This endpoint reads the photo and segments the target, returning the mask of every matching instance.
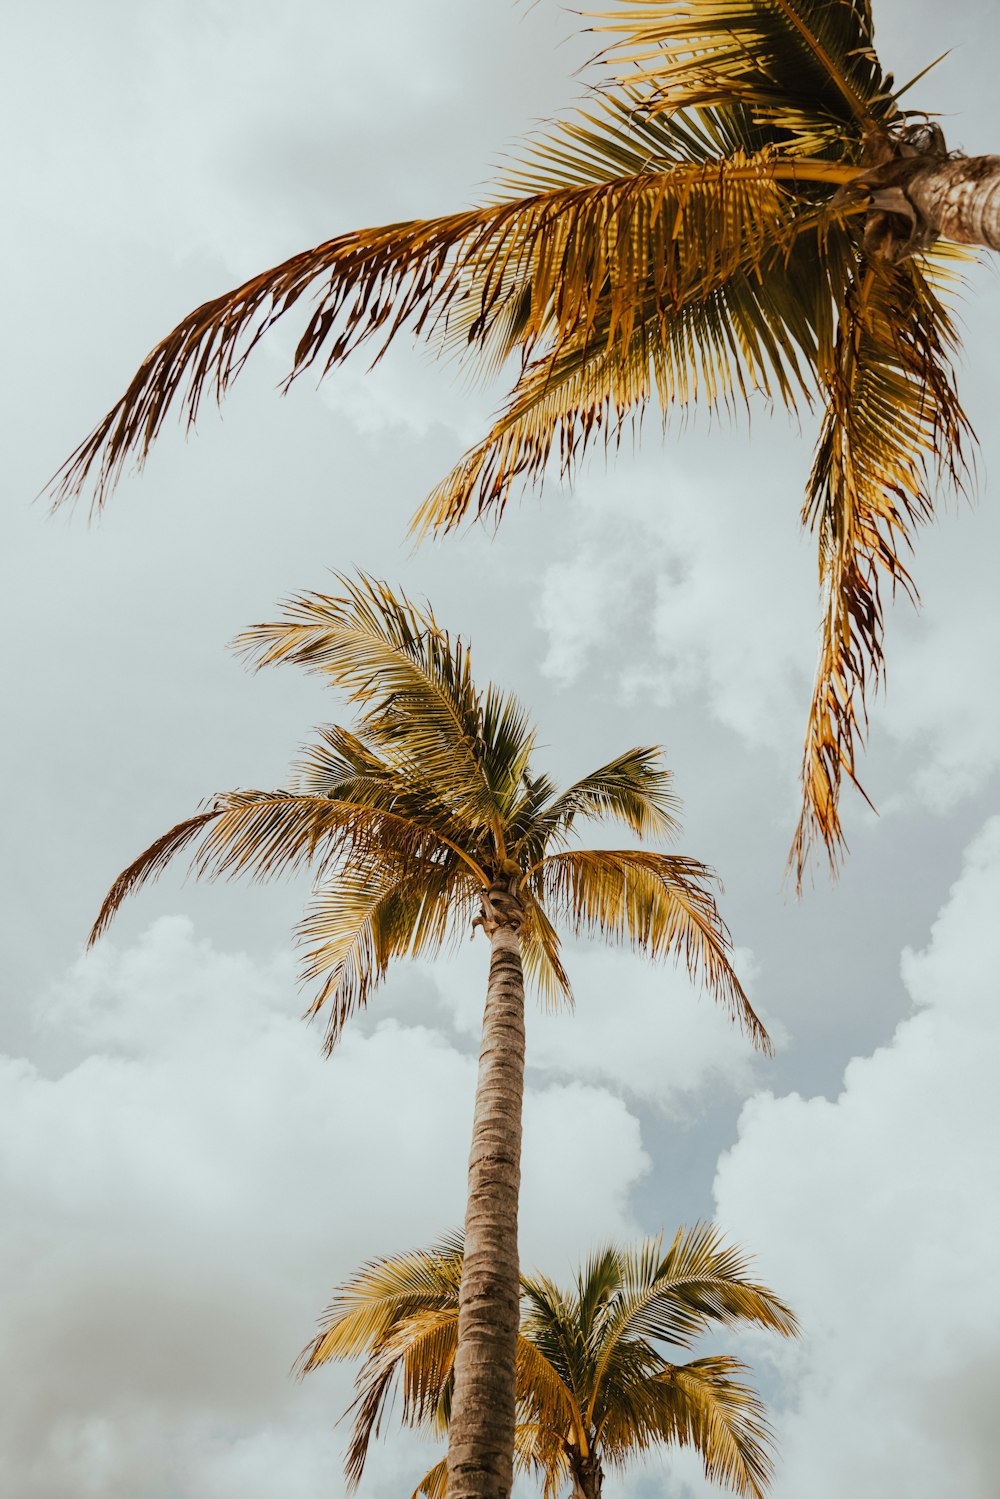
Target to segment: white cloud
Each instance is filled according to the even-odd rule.
[[[462,1218],[476,1058],[434,1030],[390,1017],[347,1033],[332,1060],[323,1061],[317,1032],[301,1024],[289,966],[284,960],[265,969],[194,939],[188,920],[167,917],[122,951],[107,943],[76,966],[48,998],[43,1021],[82,1057],[54,1078],[13,1057],[0,1063],[0,1186],[6,1207],[0,1239],[0,1381],[5,1389],[0,1488],[23,1499],[162,1499],[221,1499],[234,1492],[304,1499],[335,1474],[344,1433],[330,1434],[330,1420],[348,1404],[346,1370],[294,1387],[286,1375],[335,1282],[368,1256],[424,1242]],[[559,1271],[584,1243],[634,1231],[628,1208],[629,1189],[647,1167],[638,1123],[620,1099],[596,1085],[551,1081],[531,1087],[526,1100],[522,1246],[525,1259]],[[375,1462],[371,1493],[397,1469],[400,1447]]]
[[[1000,1367],[1000,1296],[995,1271],[995,1246],[1000,1229],[997,1171],[996,1065],[1000,1026],[994,946],[1000,891],[1000,818],[982,829],[922,952],[905,951],[901,970],[917,1012],[899,1026],[890,1044],[848,1065],[838,1099],[758,1096],[745,1105],[737,1144],[720,1162],[715,1191],[721,1223],[759,1255],[761,1274],[797,1308],[805,1331],[801,1346],[779,1353],[788,1408],[775,1412],[785,1460],[774,1499],[839,1499],[844,1493],[907,1494],[910,1499],[936,1499],[947,1491],[978,1499],[993,1495],[1000,1448],[992,1397]]]
[[[697,1100],[713,1088],[746,1092],[754,1083],[756,1058],[748,1040],[722,1009],[690,981],[682,967],[644,962],[633,953],[616,953],[599,945],[575,944],[564,954],[576,1001],[574,1010],[548,1010],[530,1002],[526,1018],[528,1067],[533,1071],[602,1084],[676,1118],[689,1118]],[[479,1019],[472,976],[476,957],[472,950],[432,978],[457,1027],[470,1037],[478,1033]],[[734,954],[735,967],[752,999],[758,974],[752,953],[741,948]],[[762,1014],[778,1047],[785,1041],[781,1025]]]
[[[644,697],[666,707],[691,696],[704,698],[716,718],[755,745],[793,746],[815,654],[817,608],[815,582],[808,551],[782,493],[748,497],[742,480],[710,464],[696,485],[651,439],[649,454],[631,462],[627,481],[621,472],[599,484],[581,481],[574,499],[573,542],[544,572],[536,617],[549,643],[542,670],[564,685],[577,681],[586,669],[614,675],[625,698]],[[739,460],[744,445],[734,436],[727,460]],[[783,434],[773,430],[755,440],[780,442]],[[621,657],[622,639],[629,639],[629,656]]]
[[[879,707],[878,723],[906,758],[906,781],[879,809],[888,812],[920,806],[943,815],[983,791],[1000,766],[1000,697],[994,688],[1000,654],[1000,615],[996,607],[996,555],[1000,531],[1000,518],[985,506],[973,513],[943,517],[933,534],[922,539],[914,566],[925,602],[918,615],[902,609],[893,625],[885,703]],[[982,312],[1000,326],[1000,295],[994,285]]]

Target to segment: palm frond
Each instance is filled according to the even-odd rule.
[[[558,935],[543,907],[528,890],[523,895],[525,910],[524,918],[520,931],[521,959],[526,979],[537,991],[544,1005],[553,1010],[563,1005],[572,1006],[574,1001],[570,981],[562,962]]]
[[[447,1491],[447,1458],[442,1458],[424,1475],[410,1499],[417,1499],[423,1495],[425,1499],[446,1499]]]
[[[297,1370],[302,1376],[328,1361],[367,1355],[355,1382],[354,1421],[345,1467],[351,1489],[362,1475],[370,1443],[379,1436],[395,1388],[402,1388],[404,1423],[417,1425],[432,1421],[450,1376],[457,1336],[458,1301],[462,1262],[463,1236],[458,1232],[446,1236],[427,1251],[416,1251],[370,1262],[339,1288],[321,1320],[320,1331],[298,1359]]]
[[[739,269],[749,270],[795,233],[795,198],[783,183],[849,180],[853,172],[823,161],[782,163],[767,151],[708,163],[684,163],[615,180],[529,195],[442,218],[408,222],[341,236],[284,262],[191,312],[146,358],[123,396],[67,461],[53,482],[57,502],[79,493],[93,475],[95,506],[100,506],[130,460],[142,465],[170,410],[176,407],[190,428],[207,393],[220,401],[262,336],[310,290],[315,293],[311,314],[296,349],[289,382],[319,362],[323,376],[363,343],[376,339],[375,361],[405,325],[418,334],[445,328],[452,311],[468,320],[473,344],[484,346],[497,326],[530,357],[541,341],[585,336],[600,309],[612,340],[629,339],[641,288],[667,314]]]
[[[467,931],[479,908],[479,886],[450,850],[445,858],[431,861],[410,857],[400,861],[384,859],[367,867],[349,865],[315,892],[297,931],[300,944],[306,949],[301,973],[306,981],[322,977],[323,983],[306,1013],[310,1018],[329,1008],[325,1050],[331,1052],[351,1014],[366,1005],[373,991],[382,983],[391,961],[437,951]]]
[[[885,132],[898,115],[891,78],[884,73],[875,51],[870,0],[730,0],[622,0],[617,9],[599,14],[596,30],[616,37],[604,55],[617,64],[633,64],[638,70],[628,75],[633,86],[656,91],[654,108],[666,110],[742,105],[758,120],[785,135],[790,146],[812,151],[822,147],[842,151],[845,138],[860,145],[865,135]]]
[[[698,1224],[687,1230],[679,1230],[665,1253],[659,1239],[650,1239],[620,1252],[619,1272],[622,1289],[609,1309],[602,1335],[607,1350],[625,1338],[650,1340],[687,1348],[711,1326],[750,1322],[784,1336],[795,1336],[797,1326],[793,1312],[764,1285],[750,1278],[748,1258],[738,1246],[728,1244],[714,1224]]]
[[[245,630],[236,644],[260,666],[289,662],[322,674],[364,709],[358,732],[396,768],[416,776],[471,829],[494,821],[498,806],[487,773],[482,729],[483,703],[472,679],[470,654],[464,643],[439,629],[430,608],[421,609],[383,582],[360,573],[357,581],[338,575],[343,591],[338,597],[309,592],[286,601],[282,619]]]
[[[680,804],[672,790],[673,776],[666,766],[661,747],[634,747],[585,776],[554,797],[533,821],[532,836],[543,831],[547,845],[570,834],[577,818],[618,821],[640,837],[659,839],[673,837],[679,830],[677,815]]]
[[[175,826],[153,843],[117,877],[105,899],[89,936],[90,945],[103,934],[125,899],[160,874],[173,857],[198,839],[191,866],[197,877],[268,879],[310,867],[320,879],[333,867],[341,870],[343,882],[327,891],[327,912],[335,906],[345,925],[339,936],[323,920],[322,908],[304,922],[304,935],[315,943],[306,972],[315,976],[327,959],[333,971],[312,1011],[346,985],[340,997],[350,1011],[379,979],[397,940],[408,950],[426,945],[440,928],[440,884],[447,882],[456,920],[468,915],[472,888],[478,888],[475,873],[458,862],[455,851],[433,826],[415,821],[389,808],[288,791],[241,790],[217,795],[211,808]],[[400,938],[399,911],[389,905],[389,893],[400,885],[400,867],[421,871],[426,883],[426,898],[418,898],[405,941]],[[401,887],[412,891],[412,880]]]
[[[770,1052],[771,1042],[730,964],[731,942],[708,884],[714,877],[705,865],[686,857],[635,850],[600,850],[571,850],[544,858],[531,882],[555,922],[565,921],[576,935],[599,936],[607,942],[632,945],[650,959],[682,958],[691,977],[706,986],[712,995],[742,1027],[755,1047]]]
[[[521,1274],[522,1314],[516,1354],[517,1421],[515,1435],[515,1472],[542,1484],[543,1499],[556,1499],[570,1474],[571,1452],[586,1449],[614,1467],[624,1468],[632,1457],[661,1446],[690,1445],[701,1455],[707,1476],[749,1499],[762,1499],[770,1475],[773,1438],[760,1397],[742,1378],[745,1366],[730,1356],[709,1356],[680,1365],[667,1361],[655,1346],[667,1328],[676,1341],[687,1343],[711,1325],[750,1321],[790,1337],[797,1331],[794,1316],[772,1292],[749,1279],[747,1257],[709,1225],[679,1231],[666,1251],[660,1238],[596,1250],[577,1274],[575,1289],[566,1292],[542,1274]],[[463,1237],[456,1232],[429,1249],[369,1263],[339,1289],[299,1367],[303,1373],[330,1359],[365,1356],[355,1382],[354,1421],[347,1466],[352,1488],[362,1472],[369,1447],[389,1416],[394,1392],[402,1397],[403,1423],[438,1430],[450,1407]],[[414,1492],[437,1499],[446,1494],[446,1463],[431,1467]]]
[[[456,1230],[445,1235],[429,1248],[369,1261],[337,1289],[320,1322],[320,1331],[300,1357],[295,1368],[303,1375],[326,1362],[361,1355],[386,1338],[395,1327],[417,1312],[457,1306],[464,1242],[462,1231]]]
[[[660,1444],[694,1448],[701,1456],[706,1478],[750,1499],[764,1499],[774,1473],[774,1434],[757,1390],[737,1377],[748,1370],[735,1358],[702,1358],[663,1370],[657,1381],[657,1431]],[[605,1427],[604,1443],[610,1463],[618,1467],[629,1461],[628,1434]]]
[[[146,883],[159,877],[174,856],[200,835],[219,812],[214,808],[187,819],[176,825],[158,838],[116,878],[104,900],[89,934],[87,945],[91,946],[104,934],[118,910],[128,896],[135,893]]]
[[[804,510],[804,521],[818,533],[824,605],[817,676],[809,717],[803,763],[803,808],[789,859],[800,887],[812,845],[819,841],[835,868],[845,846],[839,808],[840,785],[845,777],[857,786],[856,760],[867,729],[867,697],[884,675],[882,581],[916,598],[916,590],[903,559],[918,526],[933,517],[935,484],[942,476],[961,488],[967,475],[964,447],[974,439],[957,395],[950,361],[958,338],[941,293],[948,266],[940,251],[925,264],[872,262],[849,289],[831,365],[822,372],[828,403]]]

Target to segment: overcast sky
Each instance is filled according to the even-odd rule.
[[[978,504],[947,503],[913,562],[925,606],[890,614],[888,694],[876,704],[864,777],[881,816],[848,801],[849,864],[794,902],[783,882],[818,621],[814,550],[797,525],[815,423],[755,412],[752,433],[699,422],[583,470],[572,496],[555,485],[511,508],[496,539],[480,530],[412,553],[405,526],[418,501],[484,427],[499,390],[468,390],[421,352],[401,349],[370,375],[360,359],[326,382],[277,397],[295,329],[272,336],[226,403],[187,443],[173,428],[91,528],[82,511],[52,520],[30,499],[119,393],[149,346],[197,303],[333,232],[467,205],[520,135],[573,102],[589,46],[558,4],[177,0],[37,0],[9,25],[4,87],[5,469],[5,840],[9,853],[0,1075],[0,1489],[20,1499],[303,1499],[339,1494],[349,1370],[292,1383],[287,1372],[336,1283],[367,1257],[422,1243],[461,1220],[486,945],[473,942],[452,961],[399,969],[329,1062],[305,1024],[290,935],[304,886],[196,888],[178,870],[134,902],[94,954],[81,957],[82,938],[111,879],[148,841],[219,788],[280,784],[302,738],[339,704],[292,670],[249,677],[226,643],[294,589],[326,587],[330,569],[366,568],[431,599],[442,621],[472,638],[478,674],[519,693],[540,721],[547,768],[571,778],[633,743],[664,742],[685,808],[682,849],[717,866],[746,982],[779,1047],[763,1064],[681,977],[596,948],[570,949],[576,1016],[530,1015],[522,1257],[557,1277],[606,1236],[659,1232],[711,1213],[758,1258],[758,1273],[798,1310],[806,1334],[796,1349],[740,1343],[768,1391],[783,1453],[774,1499],[992,1497],[999,1457],[994,1406],[1000,1363],[995,1095],[1000,613],[996,591],[1000,284],[990,264],[970,275],[961,388],[983,443]],[[952,49],[913,99],[941,113],[950,146],[1000,150],[995,78],[1000,12],[983,0],[883,0],[879,51],[901,79]],[[435,1449],[395,1435],[373,1458],[363,1493],[409,1493]],[[698,1468],[683,1456],[635,1474],[624,1492],[702,1499]]]

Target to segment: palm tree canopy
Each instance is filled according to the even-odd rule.
[[[908,184],[948,162],[941,129],[901,107],[904,93],[877,58],[870,0],[624,0],[597,21],[610,79],[589,108],[537,141],[490,201],[461,213],[344,234],[298,255],[196,309],[148,355],[122,398],[67,461],[56,495],[74,494],[94,474],[98,505],[131,457],[142,463],[168,412],[176,405],[192,424],[206,394],[220,398],[272,323],[309,303],[288,381],[316,365],[324,375],[363,343],[378,357],[404,327],[492,373],[516,355],[516,379],[491,428],[429,496],[416,517],[417,530],[452,528],[471,516],[501,513],[514,485],[538,481],[555,466],[566,477],[596,438],[612,445],[651,399],[667,414],[696,400],[736,411],[753,391],[788,406],[819,403],[824,418],[802,514],[818,541],[822,607],[818,672],[808,719],[802,770],[803,807],[791,854],[799,883],[817,839],[835,865],[844,846],[838,799],[844,777],[856,783],[856,758],[867,724],[866,698],[882,677],[884,587],[915,593],[905,562],[917,526],[930,517],[938,476],[963,484],[971,431],[955,389],[951,363],[959,340],[948,304],[959,252],[941,242]]]
[[[708,1474],[740,1494],[760,1499],[770,1478],[772,1437],[760,1399],[744,1381],[745,1367],[730,1356],[701,1357],[679,1364],[666,1358],[665,1348],[683,1352],[714,1326],[758,1325],[788,1337],[797,1333],[795,1315],[770,1289],[750,1278],[748,1258],[707,1224],[678,1232],[669,1246],[655,1238],[627,1247],[610,1245],[592,1255],[567,1290],[543,1276],[522,1274],[522,1318],[518,1344],[516,1460],[518,1470],[542,1479],[546,1499],[554,1499],[576,1460],[602,1461],[619,1470],[650,1449],[676,1444],[696,1447]],[[337,1290],[316,1336],[300,1358],[300,1372],[308,1372],[331,1360],[361,1357],[347,1470],[353,1484],[361,1477],[371,1439],[377,1435],[398,1392],[403,1423],[445,1431],[448,1419],[463,1246],[461,1235],[450,1235],[429,1249],[369,1263]],[[436,1465],[416,1492],[443,1496],[443,1465]]]
[[[357,581],[339,577],[342,593],[292,598],[279,622],[254,627],[239,639],[243,652],[260,665],[289,661],[321,674],[360,707],[354,727],[328,726],[305,749],[291,789],[228,791],[157,839],[113,883],[90,935],[96,941],[127,896],[160,874],[172,857],[194,844],[193,866],[198,876],[262,879],[309,867],[315,874],[314,894],[300,927],[306,978],[321,981],[309,1014],[329,1007],[328,1046],[333,1045],[350,1013],[364,1005],[394,959],[432,953],[467,936],[479,916],[484,895],[497,883],[513,889],[524,906],[521,947],[526,972],[549,1003],[572,998],[556,928],[632,946],[651,959],[680,958],[762,1049],[770,1043],[731,966],[731,942],[712,893],[713,873],[696,859],[634,847],[588,850],[568,847],[582,820],[612,820],[637,837],[659,839],[675,833],[677,804],[659,748],[632,748],[561,791],[531,764],[537,734],[520,702],[493,686],[475,687],[467,644],[440,628],[431,612],[363,574]]]

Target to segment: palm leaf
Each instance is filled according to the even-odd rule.
[[[667,1322],[682,1341],[688,1341],[710,1324],[750,1321],[790,1337],[796,1332],[795,1317],[772,1292],[748,1279],[746,1257],[708,1225],[677,1233],[667,1252],[656,1238],[626,1249],[611,1244],[595,1252],[577,1275],[575,1291],[564,1291],[545,1276],[521,1274],[522,1316],[517,1348],[516,1472],[541,1482],[544,1499],[555,1499],[570,1474],[570,1453],[586,1447],[621,1468],[636,1454],[663,1445],[692,1444],[702,1457],[707,1475],[751,1499],[761,1499],[771,1470],[772,1435],[757,1393],[739,1379],[744,1367],[731,1357],[705,1357],[680,1366],[666,1361],[653,1346]],[[366,1357],[355,1381],[354,1423],[347,1468],[352,1485],[362,1472],[369,1445],[388,1416],[393,1391],[401,1392],[404,1423],[437,1428],[449,1411],[463,1238],[455,1233],[429,1249],[371,1262],[339,1288],[299,1366],[304,1373],[333,1358]],[[446,1463],[431,1467],[414,1492],[437,1499],[446,1494]],[[672,1321],[667,1308],[673,1302],[680,1309]]]
[[[808,491],[804,520],[818,533],[824,605],[818,670],[808,723],[802,775],[804,805],[790,856],[800,886],[812,844],[819,840],[835,867],[844,846],[838,799],[844,776],[857,786],[856,757],[867,726],[867,697],[883,674],[883,580],[916,598],[916,592],[903,558],[912,545],[915,528],[933,516],[935,483],[942,474],[961,488],[967,473],[963,449],[973,436],[955,389],[950,359],[958,338],[940,293],[948,269],[940,251],[924,267],[912,260],[896,266],[874,261],[849,290],[831,365],[824,375],[828,405]]]
[[[562,962],[558,935],[543,907],[529,891],[523,891],[525,913],[520,932],[521,959],[526,979],[537,991],[544,1005],[553,1010],[564,1004],[572,1007],[574,1001],[570,981]]]
[[[384,980],[390,962],[406,957],[415,958],[428,951],[437,952],[450,941],[454,945],[469,927],[479,908],[479,885],[452,853],[438,860],[385,858],[367,867],[350,865],[315,893],[296,933],[306,951],[301,971],[304,980],[324,979],[306,1014],[311,1018],[330,1007],[325,1047],[329,1055],[352,1013],[366,1005],[374,989]]]
[[[261,337],[309,291],[315,291],[313,310],[297,346],[289,381],[319,362],[323,375],[368,340],[377,339],[376,360],[404,325],[420,333],[444,328],[451,313],[464,317],[475,307],[471,330],[476,344],[486,343],[497,324],[509,330],[516,311],[517,341],[529,355],[542,339],[582,336],[599,310],[610,319],[610,338],[627,338],[635,318],[637,289],[649,287],[666,313],[741,268],[749,269],[795,233],[794,196],[781,183],[849,181],[854,172],[823,162],[781,163],[768,152],[713,162],[675,165],[666,170],[518,198],[443,218],[409,222],[341,236],[284,262],[193,311],[147,356],[126,392],[67,461],[55,481],[57,501],[78,493],[93,474],[96,503],[99,507],[131,458],[141,466],[173,406],[191,427],[207,392],[220,401]]]
[[[538,893],[555,922],[565,921],[576,935],[598,936],[607,942],[632,945],[650,959],[682,958],[692,978],[703,983],[760,1050],[771,1051],[770,1040],[741,986],[730,962],[731,941],[707,884],[714,877],[703,863],[686,858],[641,850],[572,850],[547,856],[538,867],[530,888]]]
[[[836,148],[845,140],[885,131],[898,115],[890,80],[876,58],[870,0],[690,0],[621,0],[621,7],[601,15],[597,30],[617,37],[607,51],[614,63],[636,64],[639,72],[628,75],[635,85],[657,91],[656,108],[669,109],[741,104],[763,122],[784,132],[802,148],[813,150],[823,143]]]
[[[322,674],[365,709],[358,729],[364,738],[409,775],[415,774],[454,815],[471,827],[494,821],[498,805],[486,771],[481,729],[483,706],[472,679],[470,654],[462,642],[439,631],[430,609],[421,610],[381,581],[360,574],[358,581],[338,576],[344,591],[340,597],[308,593],[287,600],[281,620],[256,626],[240,635],[237,646],[261,666],[288,662]]]
[[[662,750],[658,747],[635,747],[586,775],[552,799],[536,819],[535,829],[545,830],[547,842],[569,835],[577,818],[618,821],[640,837],[663,838],[675,835],[679,827],[676,815],[680,804],[672,789],[673,776],[664,763]]]
[[[712,1224],[699,1224],[688,1230],[679,1230],[665,1254],[660,1239],[645,1240],[636,1248],[621,1251],[619,1269],[621,1292],[610,1307],[601,1335],[606,1354],[621,1340],[639,1338],[687,1348],[711,1326],[751,1322],[785,1336],[793,1336],[797,1329],[793,1313],[768,1288],[750,1278],[748,1259],[738,1247],[728,1244]]]

